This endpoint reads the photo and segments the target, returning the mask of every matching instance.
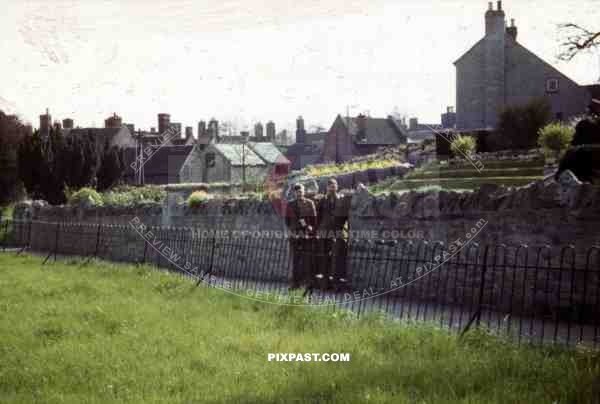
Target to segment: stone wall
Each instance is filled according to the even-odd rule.
[[[507,188],[494,185],[485,185],[475,192],[438,191],[394,193],[389,195],[374,196],[363,190],[348,192],[352,199],[349,228],[357,233],[375,232],[380,239],[395,238],[390,232],[395,230],[406,235],[405,239],[423,238],[427,240],[447,242],[464,237],[478,223],[486,223],[477,236],[477,242],[484,244],[528,245],[532,246],[559,245],[592,246],[600,243],[600,187],[580,182],[565,170],[559,183],[550,178],[519,188]],[[209,200],[199,208],[191,208],[172,200],[163,205],[155,204],[133,207],[113,207],[83,208],[71,206],[49,206],[41,202],[20,204],[14,209],[14,219],[29,219],[53,222],[71,222],[125,224],[135,217],[150,225],[248,230],[281,230],[285,227],[283,218],[278,214],[284,202],[252,199],[225,198]],[[349,182],[357,180],[349,176]],[[365,238],[358,234],[357,238]]]
[[[561,315],[576,307],[579,315],[596,315],[600,278],[600,250],[589,249],[600,243],[600,187],[580,183],[567,171],[558,182],[548,179],[517,190],[485,185],[477,192],[410,192],[377,197],[360,188],[352,194],[349,227],[351,237],[348,258],[349,275],[354,290],[383,290],[399,277],[410,279],[427,268],[427,263],[446,262],[419,281],[390,293],[399,296],[407,294],[411,300],[464,305],[481,303],[499,311]],[[134,219],[153,232],[154,238],[202,270],[212,266],[214,272],[222,276],[284,281],[289,275],[289,247],[287,239],[280,236],[285,228],[280,205],[269,201],[222,199],[208,201],[199,208],[191,209],[184,205],[85,209],[70,207],[49,207],[40,202],[20,204],[15,210],[17,239],[29,239],[32,250],[49,252],[56,248],[60,254],[93,255],[120,261],[145,261],[168,267],[172,265],[128,223]],[[230,236],[211,238],[210,231],[228,230]],[[252,236],[252,231],[259,235],[270,230],[270,236]],[[237,230],[238,236],[230,237]]]
[[[600,250],[582,250],[567,248],[543,248],[482,245],[464,238],[462,244],[426,242],[422,240],[391,240],[384,242],[367,239],[352,239],[349,245],[347,261],[352,296],[384,293],[411,303],[439,304],[460,308],[461,312],[471,312],[480,305],[491,311],[521,315],[552,316],[556,318],[588,322],[600,316]],[[24,222],[17,227],[23,236],[30,235],[31,250],[67,255],[94,256],[115,261],[152,263],[160,267],[186,271],[190,276],[209,272],[218,278],[285,282],[290,274],[290,253],[287,240],[283,237],[242,235],[227,237],[214,237],[204,232],[211,224],[206,221],[191,227],[151,226],[138,227],[142,220],[135,219],[135,225],[78,223]],[[235,223],[216,220],[223,229],[240,226],[250,228],[251,218],[261,213],[255,209],[228,215],[248,218]],[[312,260],[315,265],[324,258],[309,249],[304,258]]]
[[[477,223],[486,223],[478,234],[477,242],[484,244],[496,244],[541,246],[572,245],[585,247],[600,244],[600,187],[579,183],[561,184],[549,178],[544,181],[535,182],[525,187],[514,189],[484,184],[477,192],[460,192],[446,191],[418,193],[412,192],[382,197],[373,197],[365,193],[358,193],[353,201],[350,225],[355,230],[372,230],[382,235],[392,230],[422,232],[428,240],[447,242],[465,237]]]

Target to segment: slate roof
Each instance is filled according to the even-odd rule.
[[[105,138],[106,140],[110,140],[120,132],[123,128],[75,128],[71,129],[63,129],[63,134],[70,136],[85,136],[90,135],[96,138]]]
[[[361,141],[358,137],[358,118],[354,117],[349,119],[349,126],[346,118],[342,118],[344,124],[348,125],[349,133],[354,137],[354,142],[358,144],[379,145],[396,145],[404,142],[407,136],[402,128],[391,117],[385,118],[377,118],[365,117],[365,124],[366,128],[365,133],[366,137],[366,141]]]
[[[241,144],[225,144],[218,143],[211,145],[229,161],[232,166],[241,166],[244,161],[246,166],[258,166],[265,165],[264,161],[249,147]],[[243,158],[243,153],[245,154],[245,158]]]
[[[282,164],[289,163],[289,161],[282,153],[273,143],[267,142],[250,142],[248,144],[257,155],[267,162],[271,164],[277,163]]]
[[[176,145],[183,145],[186,143],[186,139],[179,134],[174,133],[163,136],[157,132],[139,131],[135,131],[134,136],[140,138],[144,143],[151,144],[160,144],[164,142],[165,138],[170,138],[169,142]]]

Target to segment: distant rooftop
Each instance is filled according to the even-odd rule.
[[[242,166],[244,162],[246,166],[258,166],[265,165],[264,161],[249,147],[242,144],[229,144],[217,143],[213,145],[217,151],[223,155],[233,166]]]
[[[284,164],[289,162],[277,147],[273,143],[265,142],[252,142],[247,144],[261,157],[266,161],[271,164],[278,163]]]

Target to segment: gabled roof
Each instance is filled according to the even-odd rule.
[[[379,118],[365,117],[365,135],[366,137],[364,141],[358,138],[358,117],[352,117],[348,119],[342,117],[342,121],[348,128],[349,133],[353,136],[354,142],[358,144],[377,145],[386,145],[399,144],[405,141],[407,137],[405,132],[398,123],[394,121],[392,117],[384,118]]]
[[[470,48],[464,53],[456,60],[452,63],[455,64],[455,65],[469,54],[473,52],[476,48],[483,44],[485,37],[483,37],[478,41]]]
[[[514,44],[515,48],[518,48],[526,52],[531,56],[535,58],[541,63],[545,65],[556,72],[557,73],[564,79],[569,81],[578,86],[580,86],[581,85],[556,68],[536,54],[523,45],[514,40]]]
[[[225,144],[217,143],[212,145],[216,151],[229,161],[232,166],[241,166],[244,164],[247,166],[258,166],[265,165],[265,162],[249,147],[242,144]]]
[[[265,142],[250,142],[248,144],[257,155],[261,158],[268,163],[272,164],[276,163],[281,164],[289,164],[289,160],[286,159],[281,152],[273,143]]]

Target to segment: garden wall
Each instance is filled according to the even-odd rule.
[[[559,182],[549,179],[516,190],[484,185],[478,192],[462,193],[448,191],[415,193],[375,197],[363,189],[352,193],[349,227],[351,239],[348,261],[352,286],[355,290],[388,288],[391,281],[401,276],[407,279],[428,262],[439,262],[440,257],[451,256],[444,265],[420,281],[392,293],[418,301],[434,301],[446,304],[474,304],[479,301],[499,311],[556,314],[576,308],[578,315],[596,315],[600,278],[598,250],[589,249],[600,243],[600,188],[578,182],[567,171]],[[285,230],[284,220],[277,213],[282,207],[268,201],[225,199],[208,201],[201,208],[191,209],[182,204],[152,205],[142,207],[81,209],[70,207],[49,207],[40,202],[20,204],[15,210],[15,219],[34,220],[33,227],[14,224],[22,239],[29,237],[32,250],[81,255],[95,255],[119,261],[149,261],[161,266],[172,265],[127,223],[134,219],[153,231],[154,239],[205,269],[209,267],[208,257],[214,257],[213,270],[222,276],[241,275],[257,279],[285,281],[289,273],[289,247],[286,239],[277,236],[276,232]],[[201,232],[216,229],[227,230],[272,231],[271,236],[211,239]],[[485,286],[480,297],[482,278]]]
[[[591,246],[600,244],[600,187],[580,183],[567,170],[558,182],[550,178],[519,188],[506,188],[494,185],[485,185],[475,192],[434,191],[424,192],[409,192],[374,197],[365,190],[350,192],[352,200],[349,216],[349,228],[358,239],[376,234],[375,238],[420,239],[448,242],[465,237],[475,227],[485,225],[477,234],[477,242],[483,244],[528,245],[532,246],[559,245]],[[239,230],[285,230],[285,223],[281,213],[285,202],[251,199],[228,198],[209,200],[199,208],[190,208],[171,199],[163,205],[154,204],[132,207],[108,207],[84,208],[73,206],[49,206],[39,202],[18,204],[14,212],[15,219],[29,219],[53,222],[69,222],[126,224],[136,216],[147,225]]]

